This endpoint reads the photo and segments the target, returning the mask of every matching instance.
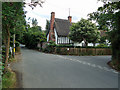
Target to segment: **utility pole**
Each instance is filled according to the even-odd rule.
[[[13,36],[13,57],[15,57],[15,33]]]

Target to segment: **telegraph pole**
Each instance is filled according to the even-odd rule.
[[[15,57],[15,33],[13,36],[13,57]]]

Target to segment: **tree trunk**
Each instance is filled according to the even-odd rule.
[[[5,57],[5,73],[7,70],[8,61],[9,57],[9,53],[10,41],[10,32],[8,28],[6,31],[7,35],[6,38],[7,36],[6,41],[7,41],[6,43],[5,50],[6,48]]]
[[[112,60],[115,61],[117,64],[120,65],[120,35],[119,34],[120,33],[120,16],[118,14],[117,21],[116,21],[116,31],[115,31],[112,33],[114,35],[114,38],[112,38],[111,43],[112,44]],[[114,39],[115,38],[115,39]]]

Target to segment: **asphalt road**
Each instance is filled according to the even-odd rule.
[[[118,72],[115,72],[117,71],[111,69],[106,63],[110,60],[111,56],[73,56],[59,55],[47,54],[43,53],[33,50],[22,48],[21,53],[22,51],[22,56],[23,80],[23,88],[118,88]]]

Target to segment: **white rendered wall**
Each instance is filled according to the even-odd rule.
[[[56,30],[57,29],[54,29],[55,37],[55,43],[58,44],[57,42],[58,38],[58,36]]]
[[[47,36],[47,43],[49,40],[49,33]]]

